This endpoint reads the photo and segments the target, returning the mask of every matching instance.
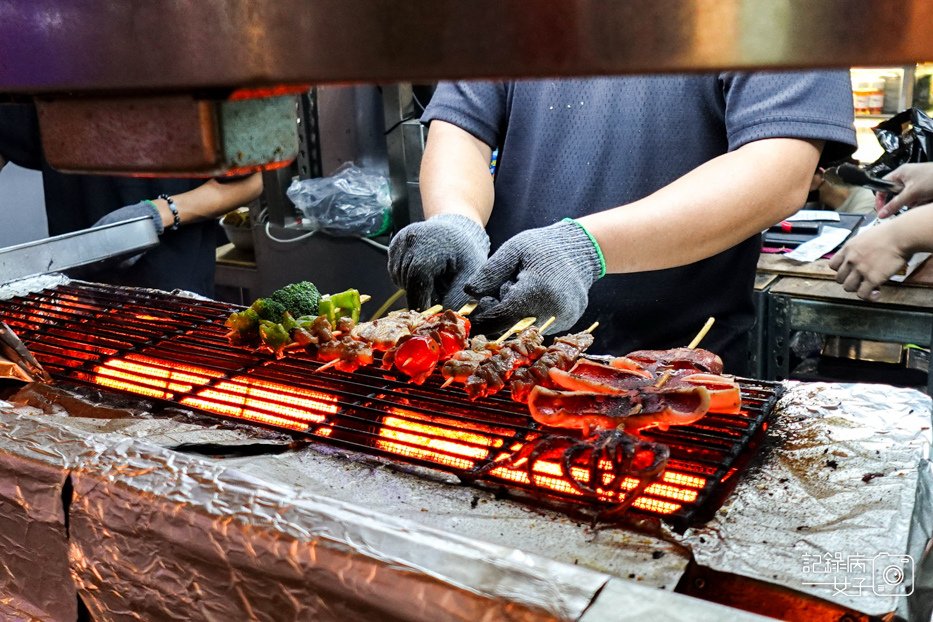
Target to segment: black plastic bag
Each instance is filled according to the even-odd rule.
[[[878,160],[864,167],[866,172],[877,177],[883,177],[903,164],[909,163],[926,162],[933,160],[933,120],[921,110],[917,108],[910,108],[879,124],[872,130],[885,152]]]

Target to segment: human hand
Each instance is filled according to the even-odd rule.
[[[120,222],[146,216],[151,218],[157,234],[161,235],[165,229],[162,221],[162,217],[155,205],[147,201],[142,201],[138,203],[123,207],[107,214],[96,222],[94,226],[98,226]]]
[[[144,201],[136,204],[126,206],[109,213],[95,223],[94,227],[111,224],[146,216],[151,218],[157,235],[162,235],[164,228],[161,215],[155,205],[150,202]],[[121,269],[126,269],[131,267],[138,262],[144,253],[139,253],[121,261],[117,266]]]
[[[908,249],[902,248],[896,220],[881,223],[851,239],[830,260],[829,266],[837,271],[836,280],[849,292],[856,292],[859,298],[866,300],[878,300],[880,296],[879,287],[904,267],[912,253]]]
[[[884,179],[901,183],[904,187],[901,192],[888,199],[888,194],[879,192],[876,197],[876,211],[880,219],[896,214],[903,207],[912,207],[918,204],[933,201],[933,162],[928,163],[910,163],[902,165],[884,177]]]
[[[588,303],[588,290],[605,272],[605,264],[598,246],[585,229],[575,221],[566,219],[553,225],[521,232],[504,243],[467,283],[465,291],[482,301],[478,311],[472,318],[473,324],[482,326],[487,333],[501,332],[522,317],[534,316],[540,319],[552,316],[556,318],[548,332],[566,331],[581,317]]]
[[[409,307],[422,310],[438,302],[442,302],[446,308],[458,308],[468,301],[469,297],[464,291],[464,285],[470,277],[488,258],[490,243],[484,228],[477,222],[465,216],[457,214],[440,214],[425,221],[410,224],[396,234],[390,244],[388,254],[388,268],[391,279],[395,285],[406,290]]]

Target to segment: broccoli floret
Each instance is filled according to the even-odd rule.
[[[256,313],[260,319],[278,324],[282,323],[286,309],[284,305],[271,298],[259,298],[249,307]]]
[[[271,294],[270,298],[284,305],[285,309],[294,317],[309,315],[317,316],[318,312],[318,307],[321,296],[314,284],[308,281],[303,281],[284,286]]]

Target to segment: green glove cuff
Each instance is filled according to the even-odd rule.
[[[600,266],[600,272],[597,279],[602,278],[607,273],[606,264],[604,256],[599,244],[593,235],[578,221],[568,217],[563,219],[564,222],[571,222],[580,228],[590,240],[596,252]]]

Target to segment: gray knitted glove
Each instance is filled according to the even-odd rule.
[[[149,216],[152,220],[154,226],[158,235],[162,235],[164,228],[161,215],[155,205],[147,201],[142,201],[138,203],[123,207],[107,214],[96,222],[94,226],[98,226],[120,222],[144,216]],[[122,269],[127,269],[136,264],[146,251],[129,257],[121,261],[117,264],[117,268]]]
[[[574,220],[566,219],[551,226],[528,230],[516,235],[504,243],[466,285],[466,291],[477,298],[490,297],[499,300],[495,305],[482,304],[473,318],[473,324],[480,326],[489,334],[503,331],[523,317],[536,316],[540,322],[554,315],[556,319],[547,332],[560,332],[571,328],[582,315],[588,303],[588,291],[594,282],[605,274],[605,263],[598,245],[586,230]]]
[[[463,289],[467,279],[487,260],[490,244],[489,239],[483,227],[472,219],[456,214],[442,214],[425,221],[411,224],[402,229],[391,241],[388,254],[388,268],[390,276],[397,286],[406,290],[409,308],[424,309],[441,301],[446,308],[457,309],[470,299]]]
[[[116,223],[144,216],[148,216],[153,219],[153,223],[158,235],[162,234],[164,230],[161,215],[155,205],[147,201],[142,201],[138,203],[123,207],[107,214],[97,222],[94,226]]]

